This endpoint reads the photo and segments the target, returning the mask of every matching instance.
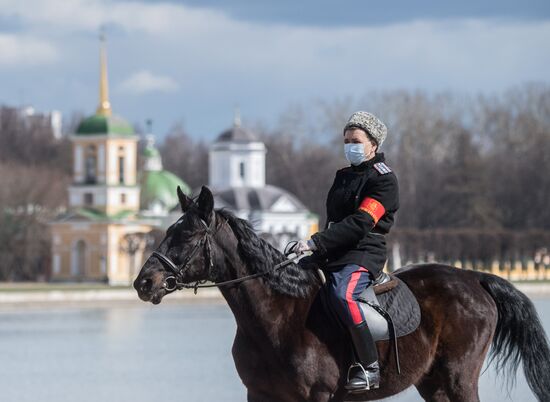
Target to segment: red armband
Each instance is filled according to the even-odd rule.
[[[379,220],[384,214],[385,210],[384,206],[378,201],[370,197],[366,197],[362,202],[359,207],[359,209],[369,214],[373,218],[375,225]]]

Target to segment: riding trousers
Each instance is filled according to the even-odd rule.
[[[371,273],[364,267],[354,264],[347,264],[340,269],[335,271],[328,272],[327,283],[330,302],[347,327],[358,325],[365,320],[362,310],[358,304],[357,299],[365,288],[373,283],[373,278]]]

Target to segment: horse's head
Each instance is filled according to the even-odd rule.
[[[212,193],[207,187],[203,186],[197,202],[186,196],[178,186],[177,192],[183,215],[180,219],[167,229],[166,236],[152,255],[147,259],[134,283],[134,287],[142,300],[158,304],[165,295],[176,289],[176,283],[187,283],[209,279],[212,260],[212,227],[215,214],[213,209],[214,203]]]

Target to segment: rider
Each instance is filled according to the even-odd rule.
[[[385,124],[375,116],[362,110],[351,115],[343,131],[345,156],[351,165],[337,171],[333,184],[327,195],[327,223],[323,231],[313,234],[310,240],[297,242],[297,251],[313,251],[312,259],[322,262],[323,267],[328,273],[328,287],[331,301],[349,330],[358,361],[353,364],[348,371],[348,382],[345,387],[351,391],[378,388],[380,379],[377,349],[361,309],[357,303],[357,299],[363,290],[370,285],[382,270],[386,260],[386,243],[384,235],[388,233],[394,221],[394,215],[399,206],[397,179],[391,168],[386,165],[383,153],[377,152],[385,139],[387,132]]]

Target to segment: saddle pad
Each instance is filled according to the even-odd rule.
[[[397,282],[397,286],[390,290],[381,294],[375,295],[371,287],[367,288],[361,295],[360,299],[377,304],[389,314],[394,324],[396,337],[400,337],[409,334],[418,328],[421,318],[421,312],[420,307],[414,295],[405,283],[397,277],[394,277]],[[389,339],[386,321],[382,316],[366,303],[361,302],[363,312],[376,340],[382,340]]]
[[[374,287],[374,291],[376,295],[378,295],[386,292],[395,288],[398,284],[396,277],[392,275],[390,280],[381,284],[375,284]]]

